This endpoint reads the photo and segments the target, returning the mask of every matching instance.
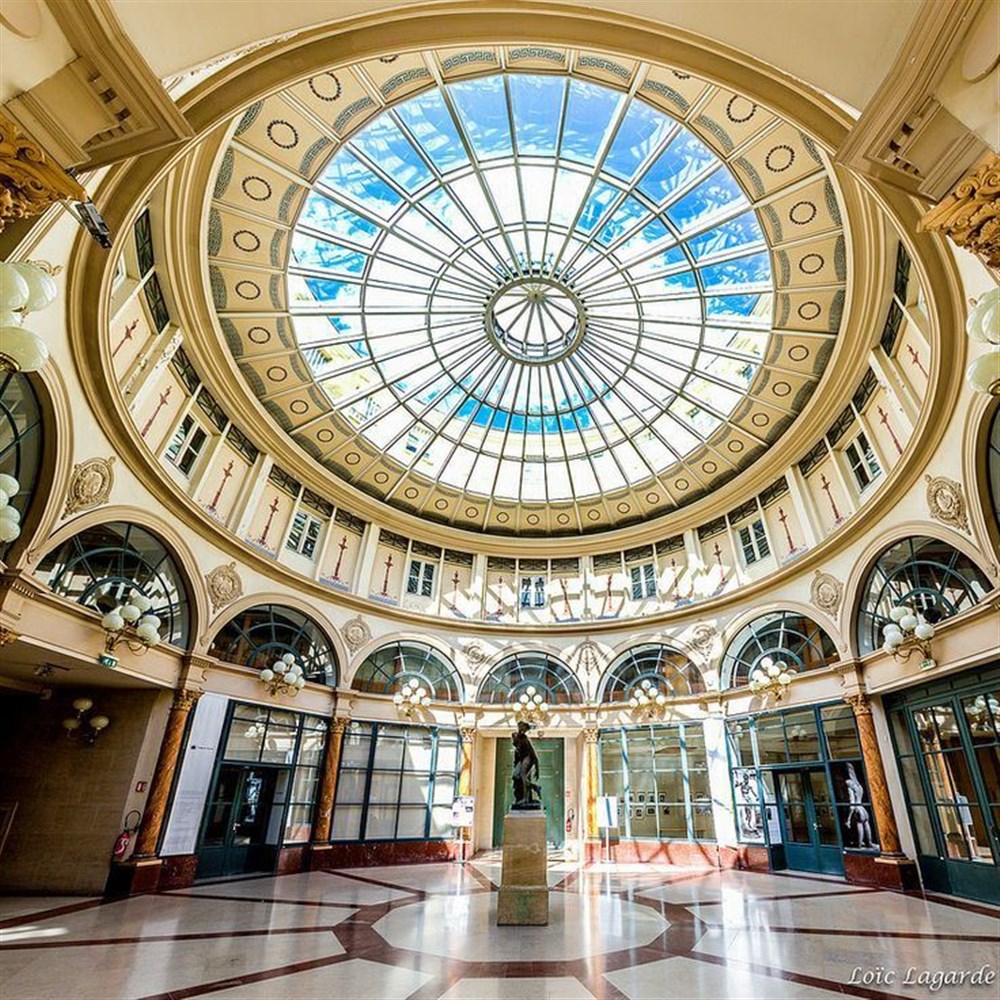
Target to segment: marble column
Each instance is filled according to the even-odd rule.
[[[586,839],[598,839],[600,835],[598,824],[597,803],[599,788],[598,749],[598,728],[595,726],[584,728],[585,752],[584,768],[585,778]]]
[[[200,696],[200,692],[179,688],[175,693],[160,748],[134,850],[130,860],[140,862],[155,858],[158,844],[189,715]]]
[[[332,821],[332,814],[344,732],[349,720],[344,717],[336,717],[331,720],[331,727],[326,749],[322,779],[319,791],[317,810],[312,839],[313,845],[324,845],[329,841]]]
[[[902,853],[898,829],[888,788],[883,760],[877,737],[870,701],[866,693],[862,692],[845,696],[855,715],[881,854],[870,864],[871,856],[856,854],[845,854],[845,865],[848,881],[871,883],[890,888],[916,888],[918,884],[915,864]]]
[[[461,740],[461,763],[458,782],[458,788],[457,795],[462,796],[468,796],[472,794],[473,764],[474,747],[476,735],[476,727],[464,727],[460,730]]]

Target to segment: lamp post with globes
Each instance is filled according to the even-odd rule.
[[[401,688],[393,697],[393,702],[398,712],[409,719],[418,709],[430,707],[431,699],[429,693],[424,690],[417,678],[411,677],[403,684]]]
[[[534,685],[529,685],[516,699],[512,696],[513,711],[515,718],[518,722],[539,723],[548,718],[549,708],[542,693],[537,690]]]
[[[124,643],[130,651],[136,654],[143,654],[161,641],[160,630],[162,623],[160,617],[151,613],[152,601],[139,591],[135,589],[123,603],[103,616],[100,624],[106,633],[105,648],[106,660],[115,660],[111,655],[118,646]],[[116,666],[116,662],[105,662],[109,666]]]
[[[749,676],[749,687],[751,692],[760,694],[779,702],[784,696],[794,677],[797,673],[797,669],[780,660],[776,661],[771,656],[762,658],[758,666],[754,667]]]
[[[47,362],[49,354],[47,346],[41,338],[23,326],[26,316],[49,306],[57,297],[57,289],[52,277],[53,270],[50,266],[33,262],[1,262],[0,267],[0,370],[26,373],[40,370]]]
[[[272,696],[280,694],[293,697],[306,686],[306,680],[302,668],[296,661],[294,654],[290,653],[285,653],[268,667],[261,669],[258,675],[261,682]]]
[[[640,721],[652,719],[663,715],[668,699],[666,694],[657,683],[647,677],[632,689],[629,704],[635,718]]]
[[[21,516],[20,512],[11,502],[12,498],[20,491],[20,484],[14,476],[6,474],[0,474],[0,543],[6,544],[14,541],[19,537],[21,530],[20,520]]]
[[[935,636],[935,629],[922,613],[918,612],[909,604],[903,603],[894,606],[889,612],[890,621],[883,626],[883,651],[890,654],[899,662],[907,661],[914,652],[919,651],[924,658],[921,664],[921,669],[931,669],[937,664],[931,657],[930,640]]]
[[[966,372],[967,381],[975,391],[990,395],[1000,395],[1000,288],[995,288],[978,298],[968,316],[966,330],[969,339],[974,342],[987,345],[987,350],[974,359],[969,365]]]

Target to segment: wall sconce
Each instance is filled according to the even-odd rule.
[[[517,699],[512,698],[513,711],[516,721],[536,724],[547,720],[549,716],[549,706],[544,700],[543,695],[537,691],[534,685],[529,685]]]
[[[90,698],[80,697],[71,702],[76,714],[65,718],[61,723],[69,739],[77,739],[92,747],[98,737],[110,724],[110,719],[105,715],[87,715],[93,708],[94,703]]]
[[[22,326],[25,317],[30,313],[46,308],[56,299],[57,291],[52,275],[58,271],[50,265],[40,262],[0,263],[0,370],[26,373],[40,370],[47,362],[49,354],[47,346],[42,339]]]
[[[20,521],[21,514],[19,510],[11,504],[11,500],[20,490],[20,485],[17,479],[10,475],[0,473],[0,543],[8,543],[18,539],[21,530]]]
[[[889,612],[890,622],[883,626],[883,651],[891,654],[899,663],[908,660],[913,653],[918,650],[924,658],[921,664],[921,669],[931,669],[937,664],[931,657],[930,643],[935,633],[934,626],[908,604],[897,604]]]
[[[305,687],[306,681],[302,669],[295,661],[295,656],[291,653],[286,653],[269,667],[266,667],[259,671],[259,679],[271,696],[282,695],[293,697],[297,695],[298,691]]]
[[[776,661],[770,657],[764,657],[758,666],[751,671],[749,679],[749,687],[751,692],[760,694],[777,702],[781,700],[797,672],[796,668],[790,666],[783,661]]]
[[[120,643],[124,643],[132,653],[142,654],[162,640],[159,632],[162,622],[157,615],[149,613],[152,606],[151,600],[136,589],[121,605],[104,615],[101,622],[102,628],[106,631],[105,652],[110,655]]]
[[[392,698],[398,712],[409,718],[420,708],[427,708],[431,702],[430,695],[421,686],[417,678],[411,677]]]
[[[978,392],[990,395],[1000,395],[1000,289],[992,289],[978,299],[969,314],[966,326],[967,335],[973,341],[990,345],[988,351],[971,362],[967,369],[966,378],[971,387]]]
[[[629,701],[633,717],[638,721],[648,721],[655,718],[662,718],[668,699],[666,692],[655,682],[647,677],[633,688]]]

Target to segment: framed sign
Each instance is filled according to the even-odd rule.
[[[467,828],[473,826],[474,806],[474,796],[459,796],[453,801],[452,810],[452,826],[458,828]]]
[[[618,806],[618,796],[600,796],[598,799],[598,828],[602,829],[617,828],[619,825]]]

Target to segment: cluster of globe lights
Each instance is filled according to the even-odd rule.
[[[759,665],[750,672],[749,681],[749,687],[752,693],[764,693],[774,696],[777,701],[781,698],[797,673],[797,669],[781,660],[774,660],[771,656],[766,656],[761,660]]]
[[[393,697],[393,702],[398,710],[408,717],[416,710],[421,707],[425,708],[429,706],[431,702],[430,695],[421,685],[417,678],[411,677],[402,685],[401,689]]]
[[[102,628],[108,633],[107,648],[109,652],[120,642],[125,642],[133,652],[142,652],[156,645],[162,640],[159,632],[162,622],[158,616],[151,613],[152,601],[139,591],[134,591],[124,602],[104,615],[101,622]]]
[[[0,474],[0,543],[10,543],[19,537],[21,528],[20,523],[21,514],[19,510],[11,504],[11,500],[20,490],[20,484],[16,478],[7,474]]]
[[[533,685],[529,685],[514,701],[514,715],[520,721],[532,722],[541,720],[548,715],[549,707],[541,693]]]
[[[294,654],[290,653],[285,653],[268,667],[259,670],[259,679],[273,694],[277,693],[286,694],[294,697],[301,689],[305,687],[306,681],[302,668],[296,661]]]
[[[978,392],[994,395],[1000,395],[1000,288],[995,288],[980,297],[971,310],[967,319],[966,330],[967,334],[972,341],[990,345],[988,351],[974,360],[967,368],[966,377],[971,387]]]
[[[665,692],[649,678],[644,678],[633,690],[629,700],[629,704],[633,710],[642,715],[647,714],[651,715],[662,711],[668,700]]]
[[[886,653],[895,654],[910,642],[925,643],[931,640],[935,633],[934,626],[908,604],[897,604],[889,612],[890,621],[883,626],[883,649]]]
[[[58,293],[53,279],[41,266],[31,263],[2,262],[0,266],[0,369],[26,373],[40,370],[48,360],[49,354],[47,346],[41,338],[22,325],[27,315],[45,308],[53,303]]]

